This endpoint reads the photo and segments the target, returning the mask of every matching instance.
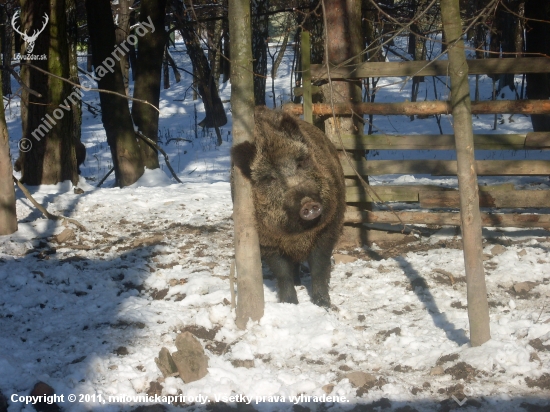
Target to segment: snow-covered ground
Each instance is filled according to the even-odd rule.
[[[305,269],[298,292],[299,305],[277,303],[275,280],[265,271],[265,316],[242,331],[236,328],[230,305],[229,271],[233,254],[229,162],[231,111],[226,103],[229,123],[222,128],[223,144],[217,148],[213,132],[195,134],[195,109],[198,122],[204,117],[201,101],[191,101],[191,78],[182,72],[182,82],[162,91],[160,138],[183,184],[176,184],[163,170],[147,171],[139,182],[125,189],[114,188],[112,175],[99,190],[95,185],[110,168],[110,154],[100,119],[84,109],[83,138],[88,153],[77,195],[69,183],[30,189],[36,199],[54,213],[77,219],[87,230],[44,219],[18,191],[19,232],[0,239],[0,390],[9,402],[8,412],[35,410],[20,402],[40,380],[64,397],[56,403],[65,411],[120,411],[143,410],[182,410],[244,410],[275,411],[369,411],[373,410],[420,411],[453,410],[548,411],[550,407],[550,232],[540,229],[484,230],[484,256],[490,308],[492,339],[481,347],[470,348],[463,257],[460,238],[454,228],[433,229],[431,237],[409,237],[403,241],[360,248],[349,246],[336,249],[330,290],[333,306],[329,312],[310,303],[310,280]],[[186,330],[198,337],[209,359],[207,376],[188,385],[178,377],[163,377],[154,360],[163,346],[174,353],[176,335]],[[380,133],[440,133],[435,119],[377,116],[374,123]],[[410,86],[390,85],[396,79],[387,79],[375,101],[394,101],[409,98]],[[18,100],[14,99],[6,109],[13,154],[21,135]],[[497,133],[525,132],[531,128],[528,117],[503,115]],[[278,71],[276,102],[289,100],[290,54]],[[385,176],[374,179],[374,184],[423,183],[427,177]],[[473,123],[477,131],[491,132],[494,116],[479,116]],[[514,180],[517,186],[548,188],[548,178]],[[516,152],[513,156],[548,159],[548,152]],[[182,45],[172,52],[180,64],[190,66]],[[419,96],[434,97],[432,81],[422,84]],[[482,98],[490,98],[491,80],[482,76]],[[87,92],[84,101],[99,107],[97,93]],[[451,118],[442,117],[443,133],[452,133]],[[169,404],[153,396],[179,396],[178,402]],[[229,100],[230,84],[221,85],[222,100]],[[456,178],[430,179],[454,187]],[[73,231],[73,236],[60,242],[56,235]],[[403,153],[377,153],[398,159]],[[151,395],[150,403],[134,397]]]

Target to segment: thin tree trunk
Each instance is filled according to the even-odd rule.
[[[4,110],[4,106],[2,103],[0,106],[0,236],[12,234],[17,231],[18,227],[17,222],[15,198],[14,186],[12,176],[12,167],[9,144],[9,139]],[[0,82],[7,72],[0,70]],[[0,102],[3,102],[3,97],[2,88],[0,88]]]
[[[110,147],[115,170],[116,184],[121,187],[133,184],[140,178],[144,171],[140,148],[134,132],[134,127],[127,101],[124,97],[104,93],[100,93],[100,100],[102,111],[102,120]],[[98,83],[99,88],[107,89],[125,95],[124,85],[120,67],[115,64],[112,72],[103,68],[102,64],[109,58],[113,59],[112,54],[115,47],[115,29],[109,0],[86,0],[86,6],[89,31],[92,44],[93,61],[96,72],[99,78]],[[101,65],[103,76],[99,76],[98,69]]]
[[[167,46],[166,45],[165,52],[165,58],[169,66],[172,67],[173,72],[175,77],[176,83],[179,83],[181,80],[181,76],[178,69],[176,64],[171,55]]]
[[[446,38],[449,42],[449,71],[451,79],[452,110],[457,158],[457,172],[460,194],[461,225],[467,286],[468,313],[470,326],[470,340],[472,346],[479,346],[490,339],[489,313],[483,263],[482,231],[477,178],[475,167],[471,106],[466,57],[462,40],[462,30],[459,4],[459,0],[441,0],[441,10],[443,26]]]
[[[131,12],[130,7],[134,0],[118,0],[118,23],[115,30],[116,44],[119,45],[125,41],[130,34],[130,18]],[[128,54],[124,54],[119,61],[124,83],[125,90],[127,95],[129,94],[129,81],[130,63]]]
[[[203,51],[196,32],[184,15],[182,8],[176,10],[176,16],[178,20],[178,27],[186,44],[187,51],[192,63],[194,76],[199,94],[200,94],[204,104],[206,116],[200,123],[201,126],[209,128],[224,126],[227,122],[227,117],[212,75],[208,60]],[[181,7],[180,3],[176,3],[177,7]]]
[[[92,72],[93,68],[92,51],[91,45],[91,41],[89,37],[88,37],[86,42],[87,46],[87,69],[85,69],[89,72]]]
[[[226,83],[230,77],[230,38],[229,33],[228,22],[224,20],[223,23],[223,56],[221,56],[221,63],[222,83]]]
[[[238,168],[233,168],[234,206],[233,218],[234,222],[234,233],[235,255],[237,274],[238,299],[236,313],[236,323],[239,328],[244,329],[250,319],[258,322],[264,315],[264,305],[263,281],[260,256],[259,239],[255,225],[254,207],[250,182],[244,177]],[[233,145],[253,140],[254,120],[254,95],[252,73],[251,27],[250,6],[250,0],[229,0],[229,28],[231,35],[231,55],[232,59],[231,70],[231,104],[233,116]]]
[[[167,56],[166,48],[165,52],[162,66],[163,78],[163,88],[165,89],[169,89],[170,87],[169,66],[169,64]]]
[[[265,97],[266,93],[267,66],[268,28],[268,20],[269,0],[257,1],[252,2],[252,51],[253,55],[254,87],[255,105],[266,105]]]
[[[70,76],[69,80],[76,84],[80,84],[78,72],[78,57],[77,53],[78,41],[78,28],[77,19],[76,0],[66,0],[67,31],[69,54],[69,68]],[[75,142],[81,142],[82,104],[81,99],[74,99],[74,102],[70,102],[72,117],[72,136]]]
[[[208,55],[209,62],[212,72],[212,76],[216,85],[216,87],[219,91],[219,79],[221,71],[222,40],[223,28],[223,16],[224,10],[221,5],[215,9],[215,16],[218,18],[207,24],[208,44],[209,48]]]
[[[165,18],[166,0],[142,0],[139,21],[144,22],[151,20],[155,28],[155,32],[149,32],[138,39],[138,52],[135,70],[134,98],[148,101],[158,108],[160,99],[161,77],[164,52],[166,40],[164,20]],[[132,117],[135,124],[142,133],[156,143],[158,139],[158,132],[159,112],[150,106],[136,101],[132,106]],[[159,168],[158,151],[146,144],[140,144],[144,166],[150,169]]]

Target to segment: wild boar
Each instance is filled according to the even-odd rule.
[[[86,156],[86,148],[83,143],[78,139],[75,144],[75,151],[77,163],[77,170],[78,174],[81,174],[80,166],[85,162]],[[14,171],[20,172],[22,167],[22,162],[23,160],[21,155],[14,164]]]
[[[294,282],[299,276],[300,262],[308,261],[312,279],[312,301],[319,306],[330,307],[329,287],[332,252],[341,232],[345,209],[345,188],[343,172],[335,147],[322,131],[310,124],[283,112],[270,110],[265,107],[258,107],[255,111],[254,141],[236,145],[232,150],[232,162],[251,181],[256,223],[259,236],[262,257],[277,279],[279,301],[289,303],[298,303]]]

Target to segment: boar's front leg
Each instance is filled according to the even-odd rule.
[[[295,263],[287,256],[276,254],[269,254],[265,259],[267,263],[277,280],[279,302],[296,304],[298,303],[297,294],[294,285],[295,279],[299,277],[299,263]]]
[[[312,281],[312,299],[313,303],[321,307],[330,308],[331,303],[329,293],[329,287],[331,268],[331,264],[332,246],[317,244],[309,255],[308,261],[310,269]]]

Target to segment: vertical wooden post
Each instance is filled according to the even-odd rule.
[[[476,170],[475,165],[471,104],[468,77],[468,70],[462,38],[462,29],[459,5],[459,0],[441,0],[441,11],[444,33],[448,43],[449,74],[451,79],[452,107],[453,122],[458,168],[457,172],[460,194],[461,225],[467,287],[468,312],[470,328],[470,341],[472,346],[479,346],[491,338],[490,333],[489,314],[483,264],[482,243],[482,231]]]
[[[238,294],[236,313],[236,325],[241,329],[246,328],[248,320],[259,321],[264,315],[264,305],[263,281],[260,256],[259,239],[255,224],[254,207],[250,182],[244,177],[238,168],[233,168],[234,207],[233,217],[234,221],[234,239]],[[248,141],[253,142],[254,125],[254,98],[252,60],[250,0],[229,0],[229,28],[231,35],[230,53],[231,57],[231,103],[233,119],[233,146]]]
[[[313,123],[312,104],[311,74],[310,65],[310,33],[304,30],[301,33],[301,53],[302,75],[303,103],[304,120],[312,124]]]

